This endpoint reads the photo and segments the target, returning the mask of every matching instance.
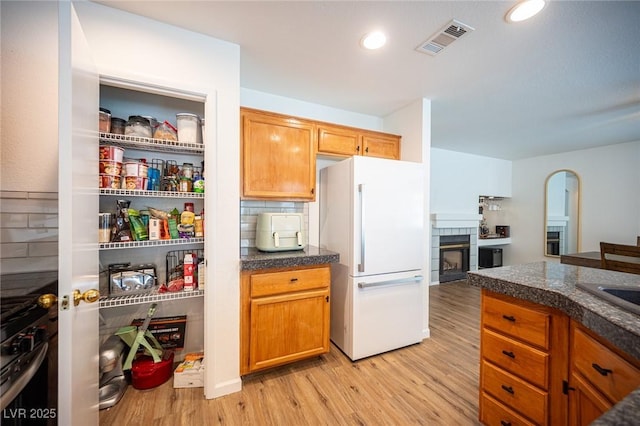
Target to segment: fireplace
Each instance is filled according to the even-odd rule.
[[[440,254],[439,281],[440,283],[462,279],[466,279],[466,274],[469,270],[470,250],[470,235],[441,235],[439,248]]]

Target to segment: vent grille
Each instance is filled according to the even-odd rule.
[[[439,53],[445,48],[469,32],[473,31],[475,29],[457,20],[452,20],[428,39],[421,43],[416,49],[417,51],[434,56]]]

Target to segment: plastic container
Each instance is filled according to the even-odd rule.
[[[111,236],[111,227],[112,213],[99,213],[99,243],[109,243]]]
[[[176,113],[178,136],[178,141],[186,143],[202,143],[202,135],[200,119],[198,115],[190,113]]]
[[[125,135],[151,138],[153,134],[151,126],[148,119],[141,116],[129,116],[128,120],[125,127]]]
[[[122,119],[123,118],[112,117],[111,120],[111,133],[114,134],[124,135],[126,120]]]
[[[178,140],[178,130],[166,120],[162,123],[155,129],[153,138],[158,139],[176,141]]]
[[[124,149],[116,146],[106,145],[101,145],[99,148],[99,160],[110,160],[122,163],[124,156]]]
[[[100,108],[99,111],[99,131],[102,132],[106,133],[110,133],[111,129],[111,112],[108,110],[104,108]]]

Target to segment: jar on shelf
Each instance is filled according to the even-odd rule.
[[[193,183],[191,179],[184,177],[182,177],[179,182],[178,191],[179,192],[192,192],[192,187]]]
[[[117,134],[124,135],[126,122],[124,119],[116,117],[111,117],[111,133],[113,134]]]
[[[141,116],[129,116],[128,120],[125,127],[125,135],[134,136],[145,137],[152,138],[152,131],[151,126],[148,120]]]
[[[202,138],[200,118],[198,115],[190,113],[177,113],[176,117],[178,133],[178,142],[195,143],[202,143]]]
[[[189,163],[183,163],[182,168],[182,176],[191,180],[193,179],[194,169],[193,164]]]
[[[99,111],[99,131],[102,132],[106,133],[110,133],[111,129],[111,114],[110,110],[104,108],[100,108]]]

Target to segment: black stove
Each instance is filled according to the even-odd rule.
[[[48,293],[57,294],[57,271],[4,275],[0,276],[0,362],[1,366],[0,385],[0,400],[2,410],[13,405],[24,407],[31,405],[32,388],[46,388],[46,359],[50,335],[53,329],[49,310],[39,306],[36,301],[40,295]],[[44,376],[45,383],[33,383],[39,376]],[[38,401],[38,405],[46,402],[46,389],[42,401]],[[52,312],[58,311],[53,307]]]

